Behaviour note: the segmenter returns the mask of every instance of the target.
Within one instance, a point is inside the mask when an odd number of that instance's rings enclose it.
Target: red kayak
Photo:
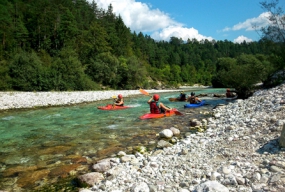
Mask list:
[[[113,106],[112,104],[109,104],[105,106],[101,106],[97,107],[98,109],[103,110],[120,110],[130,108],[132,107],[126,106],[115,106],[117,105]]]
[[[140,115],[140,119],[145,119],[160,118],[167,117],[175,115],[175,114],[180,115],[180,112],[176,110],[178,109],[172,109],[171,111],[167,111],[164,113],[157,114],[149,113],[145,114],[141,116]]]

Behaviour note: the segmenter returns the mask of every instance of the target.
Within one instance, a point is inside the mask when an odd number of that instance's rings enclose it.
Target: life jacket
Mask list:
[[[118,99],[114,102],[119,103],[121,102],[121,99]],[[123,102],[121,105],[117,105],[119,106],[123,106],[124,104]]]
[[[190,104],[195,104],[196,102],[196,97],[194,96],[192,96],[188,99],[190,100]]]
[[[161,112],[160,108],[159,107],[159,102],[152,101],[150,104],[150,112],[153,114],[160,114]]]
[[[231,92],[226,92],[226,97],[234,97],[235,95]]]
[[[180,99],[180,101],[182,101],[186,100],[186,94],[181,94]]]

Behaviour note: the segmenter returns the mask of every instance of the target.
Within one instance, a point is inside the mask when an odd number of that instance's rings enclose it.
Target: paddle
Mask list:
[[[143,94],[147,96],[151,96],[148,92],[140,88],[139,91]]]
[[[140,88],[139,91],[143,94],[147,96],[150,96],[150,94],[146,91]],[[177,115],[184,115],[176,109],[175,108],[174,113]]]
[[[115,96],[112,96],[112,97],[114,100],[115,101],[117,97],[118,96],[113,95]],[[112,108],[115,108],[116,105],[114,104],[112,104]]]

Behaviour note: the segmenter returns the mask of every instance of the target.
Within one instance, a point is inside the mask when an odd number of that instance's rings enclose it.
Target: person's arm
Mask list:
[[[124,102],[122,98],[121,101],[118,103],[115,102],[114,104],[117,105],[122,105]]]
[[[147,103],[150,104],[153,99],[152,95],[151,97],[148,101]]]
[[[160,107],[167,111],[170,111],[172,109],[167,107],[162,103],[160,103]]]
[[[202,101],[197,97],[196,96],[196,100],[200,102]]]

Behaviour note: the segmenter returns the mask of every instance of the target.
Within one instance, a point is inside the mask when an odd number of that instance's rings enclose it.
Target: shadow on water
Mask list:
[[[161,101],[166,105],[172,108],[176,108],[185,115],[158,119],[140,120],[138,116],[149,112],[149,107],[146,102],[150,98],[143,95],[125,98],[125,104],[133,108],[117,111],[104,111],[96,109],[99,106],[103,106],[112,102],[112,99],[108,100],[86,104],[82,104],[71,106],[43,108],[39,109],[11,111],[0,113],[0,138],[1,142],[0,155],[0,190],[19,191],[22,189],[26,191],[34,191],[45,185],[62,181],[65,183],[65,188],[73,188],[64,182],[70,183],[71,180],[67,178],[88,172],[90,172],[90,166],[98,160],[104,158],[113,156],[119,151],[124,151],[130,154],[136,146],[145,146],[150,150],[155,147],[153,143],[157,141],[156,134],[163,129],[175,126],[181,130],[182,134],[189,131],[189,120],[192,118],[202,118],[206,117],[203,112],[209,111],[218,104],[227,104],[228,101],[209,96],[200,99],[206,100],[206,105],[199,108],[191,109],[184,109],[185,102],[170,102],[167,98],[179,96],[179,92],[173,92],[169,93],[160,93]],[[194,90],[197,94],[201,93],[210,95],[214,93],[224,93],[225,89],[197,89],[193,90],[185,90],[186,93]]]

